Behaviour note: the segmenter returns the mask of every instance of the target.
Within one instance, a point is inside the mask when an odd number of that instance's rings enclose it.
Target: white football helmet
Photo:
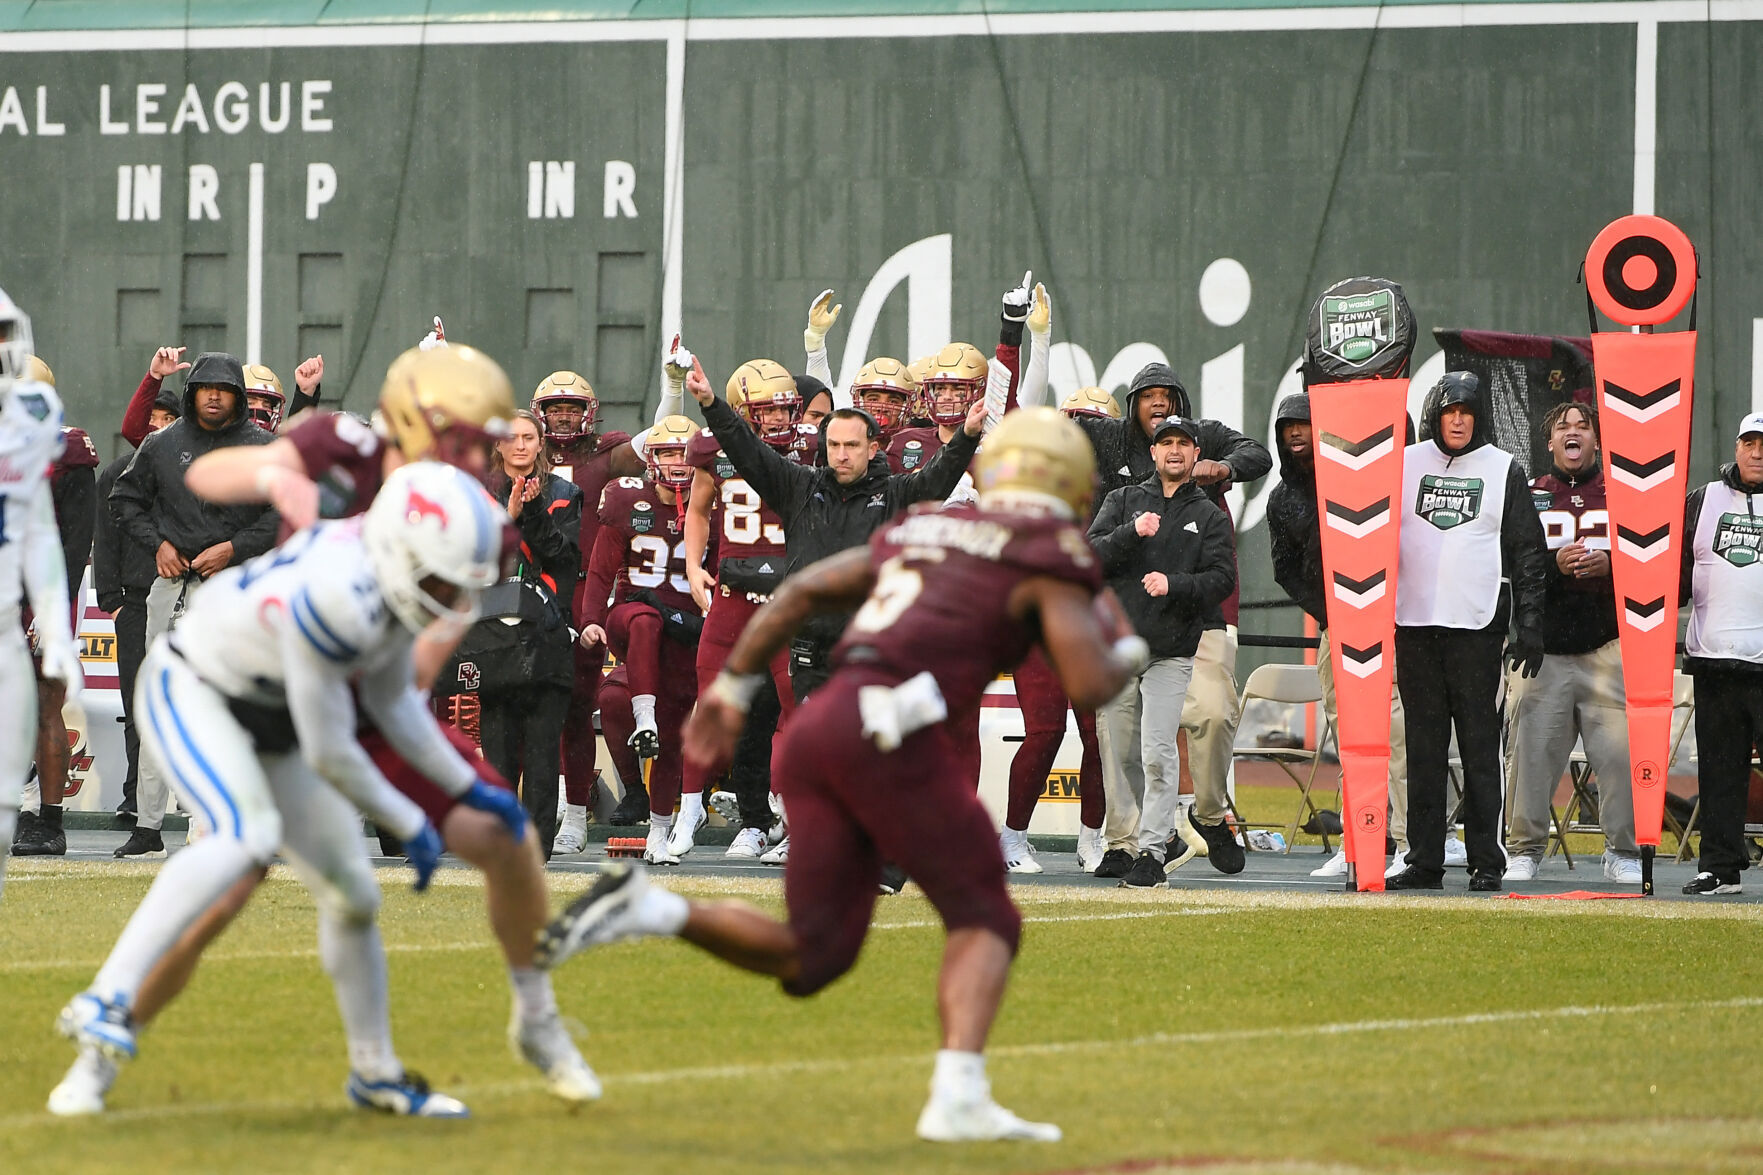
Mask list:
[[[480,484],[462,469],[436,461],[418,461],[402,467],[389,476],[365,516],[362,534],[380,589],[392,611],[414,633],[437,619],[468,625],[476,619],[479,593],[499,579],[505,514]]]
[[[30,319],[4,291],[0,289],[0,381],[10,381],[30,378],[30,362],[34,352]]]

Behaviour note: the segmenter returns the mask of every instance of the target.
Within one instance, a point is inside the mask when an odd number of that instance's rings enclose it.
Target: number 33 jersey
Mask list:
[[[1611,576],[1573,577],[1562,574],[1555,552],[1575,542],[1588,549],[1608,553],[1612,545],[1606,503],[1606,490],[1600,466],[1596,466],[1578,478],[1563,477],[1557,470],[1530,481],[1532,501],[1538,511],[1550,552],[1545,607],[1545,652],[1552,654],[1576,654],[1589,652],[1618,638],[1614,585]]]
[[[1017,620],[1008,615],[1007,600],[1019,583],[1037,576],[1072,582],[1093,594],[1101,588],[1100,565],[1082,531],[1067,521],[1049,516],[997,512],[966,506],[943,508],[934,503],[921,505],[879,530],[869,542],[877,579],[868,599],[849,623],[833,657],[837,666],[875,668],[902,681],[926,670],[934,676],[951,713],[964,713],[977,705],[986,685],[1000,672],[1014,668],[1040,638],[1036,619]]]
[[[641,478],[621,477],[605,484],[597,511],[601,525],[595,541],[584,599],[584,624],[603,622],[610,597],[615,593],[618,602],[627,601],[635,591],[652,591],[664,606],[699,612],[691,596],[687,577],[682,515],[674,503],[663,502],[652,484]]]

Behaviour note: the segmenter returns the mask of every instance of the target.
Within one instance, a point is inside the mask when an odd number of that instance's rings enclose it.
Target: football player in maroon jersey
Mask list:
[[[621,477],[605,485],[597,508],[600,523],[583,596],[582,643],[608,645],[627,667],[636,726],[629,743],[641,759],[656,759],[648,785],[650,826],[645,858],[653,863],[678,864],[679,857],[667,851],[675,807],[680,795],[679,729],[696,698],[695,648],[703,617],[691,596],[684,537],[685,494],[695,472],[686,460],[687,447],[700,427],[684,416],[670,416],[644,434],[646,477]]]
[[[557,958],[589,945],[648,935],[677,935],[742,968],[779,978],[786,992],[800,997],[822,989],[851,967],[868,930],[883,859],[898,861],[923,888],[948,928],[938,994],[943,1044],[917,1133],[929,1140],[1057,1140],[1058,1127],[1021,1120],[992,1100],[982,1052],[1018,944],[1021,918],[1010,900],[991,819],[958,768],[945,715],[967,709],[999,670],[1014,666],[1035,643],[1043,644],[1074,703],[1092,707],[1115,695],[1148,654],[1101,583],[1099,563],[1075,523],[1086,517],[1095,479],[1093,455],[1076,427],[1050,408],[1008,414],[988,439],[976,467],[980,505],[939,512],[921,507],[879,528],[869,544],[831,557],[792,576],[753,618],[686,728],[687,754],[713,767],[729,759],[752,695],[774,655],[811,611],[861,606],[836,649],[832,678],[806,701],[784,733],[780,766],[795,846],[785,871],[786,922],[740,902],[695,903],[650,884],[641,868],[612,870],[548,928],[540,951]]]

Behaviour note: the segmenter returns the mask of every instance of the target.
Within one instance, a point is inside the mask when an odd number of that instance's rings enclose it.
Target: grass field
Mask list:
[[[1738,904],[1520,902],[1024,887],[1017,891],[1030,925],[989,1064],[1000,1101],[1024,1114],[1062,1124],[1065,1143],[935,1147],[912,1138],[935,1047],[933,984],[941,937],[931,909],[912,892],[879,905],[875,932],[854,975],[804,1003],[670,941],[627,944],[578,957],[557,975],[560,1003],[592,1029],[584,1049],[608,1086],[603,1101],[575,1111],[550,1098],[504,1045],[507,984],[485,928],[475,876],[449,869],[427,896],[409,894],[403,869],[384,875],[397,1044],[407,1063],[471,1104],[475,1119],[462,1123],[398,1121],[348,1110],[339,1090],[346,1069],[338,1020],[315,956],[312,909],[303,889],[278,871],[124,1071],[103,1121],[61,1122],[41,1109],[72,1053],[50,1028],[57,1008],[87,982],[149,881],[152,867],[14,862],[0,922],[0,1171],[667,1170],[748,1172],[1055,1171],[1754,1171],[1763,1165],[1763,1112],[1745,1059],[1763,1028],[1763,910]],[[679,888],[778,904],[778,884],[679,877]],[[587,883],[578,875],[553,877],[561,899]]]

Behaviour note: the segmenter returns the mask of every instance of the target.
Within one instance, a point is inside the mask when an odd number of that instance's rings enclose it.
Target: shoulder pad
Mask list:
[[[294,594],[289,604],[289,615],[298,633],[328,661],[342,663],[358,659],[378,640],[387,615],[384,600],[363,555],[362,563],[352,574],[315,576],[309,577]]]
[[[629,444],[632,439],[631,434],[621,431],[612,431],[599,434],[595,455],[608,452],[622,445]]]
[[[60,432],[61,448],[58,463],[62,468],[76,468],[97,467],[100,463],[96,449],[90,437],[84,430],[70,426],[63,426]]]

